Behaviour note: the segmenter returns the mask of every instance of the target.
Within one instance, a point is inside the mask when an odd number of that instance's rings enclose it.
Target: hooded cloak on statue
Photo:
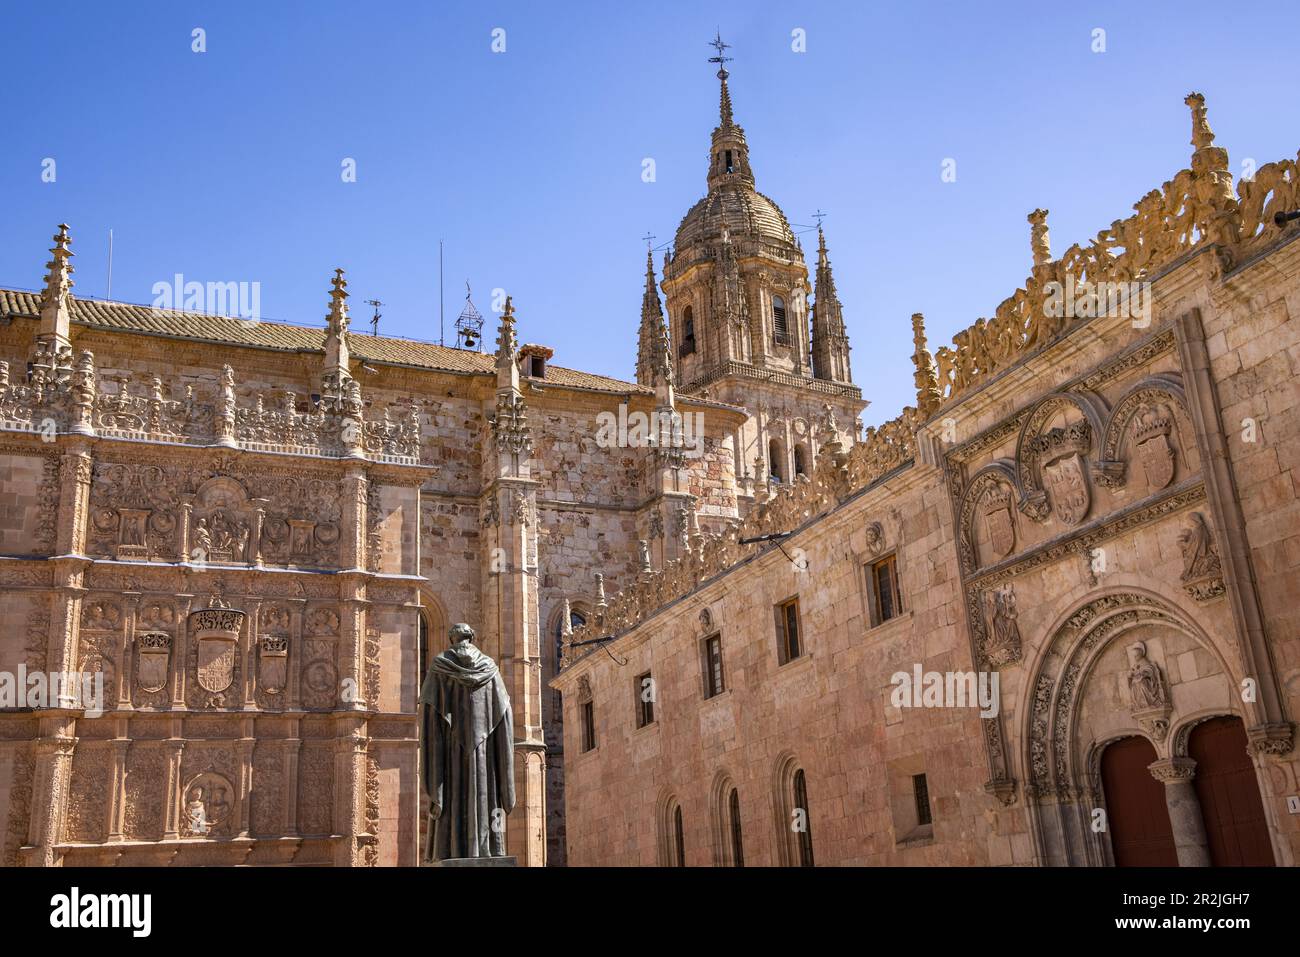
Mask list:
[[[421,692],[421,746],[424,786],[430,798],[430,830],[425,860],[505,856],[505,817],[515,804],[513,761],[513,721],[508,693],[496,663],[473,644],[474,632],[467,624],[455,624],[448,633],[453,645],[431,661]]]

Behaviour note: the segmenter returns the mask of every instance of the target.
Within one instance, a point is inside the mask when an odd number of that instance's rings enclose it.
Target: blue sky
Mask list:
[[[0,16],[6,56],[0,104],[12,131],[0,156],[0,285],[37,288],[55,223],[72,224],[79,295],[105,295],[108,229],[114,230],[113,298],[148,303],[154,284],[179,272],[192,280],[260,282],[264,317],[322,324],[332,268],[347,268],[357,320],[368,314],[364,298],[385,301],[382,332],[438,339],[438,240],[444,238],[448,324],[460,310],[466,277],[488,319],[492,287],[514,295],[523,339],[553,346],[558,364],[631,378],[648,230],[667,243],[684,213],[704,192],[709,135],[717,120],[717,85],[707,43],[718,27],[729,43],[736,119],[746,128],[758,187],[783,207],[798,232],[823,208],[826,231],[871,424],[912,401],[910,313],[925,312],[934,348],[995,306],[1025,279],[1030,261],[1026,214],[1039,205],[1050,209],[1054,253],[1090,237],[1189,161],[1190,118],[1182,99],[1191,89],[1206,93],[1212,126],[1234,165],[1292,157],[1300,141],[1294,48],[1300,8],[1277,3],[1261,16],[1218,3],[1087,3],[1056,13],[1043,3],[436,3],[6,3]],[[190,50],[195,27],[206,30],[207,53]],[[356,160],[357,182],[342,182],[341,163]],[[505,29],[506,52],[491,51],[493,29]],[[956,159],[956,182],[940,179],[944,159]],[[806,31],[806,53],[791,51],[794,29]],[[57,162],[55,183],[40,179],[46,157]],[[645,157],[655,159],[656,182],[641,181]],[[1105,53],[1092,52],[1095,28],[1105,29]]]

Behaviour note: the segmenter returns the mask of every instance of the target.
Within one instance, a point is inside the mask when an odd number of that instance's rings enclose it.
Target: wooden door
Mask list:
[[[1101,774],[1107,810],[1107,822],[1116,866],[1179,866],[1165,796],[1165,786],[1153,778],[1147,767],[1158,759],[1154,748],[1146,738],[1129,736],[1107,746],[1101,757]]]
[[[1212,864],[1216,866],[1271,866],[1275,863],[1255,771],[1247,749],[1248,743],[1242,720],[1237,717],[1219,717],[1194,727],[1189,739],[1188,754],[1197,762],[1194,783],[1202,811]]]

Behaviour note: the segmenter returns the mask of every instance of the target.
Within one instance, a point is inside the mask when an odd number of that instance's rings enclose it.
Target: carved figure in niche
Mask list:
[[[1184,569],[1181,579],[1187,592],[1199,601],[1209,600],[1225,592],[1221,562],[1207,523],[1202,513],[1194,512],[1189,515],[1187,524],[1180,533],[1178,540],[1184,563]]]
[[[1018,608],[1013,586],[1009,584],[988,593],[988,606],[990,631],[986,644],[986,656],[993,665],[1000,665],[1019,660],[1021,653],[1021,638],[1018,627]]]
[[[1166,706],[1168,698],[1162,675],[1157,665],[1148,658],[1145,642],[1138,641],[1129,646],[1127,652],[1129,664],[1128,680],[1133,710],[1141,710]]]
[[[199,519],[194,534],[195,547],[193,557],[202,562],[207,561],[212,551],[212,536],[205,519]]]
[[[189,800],[187,804],[187,819],[190,836],[203,836],[207,834],[208,824],[203,789],[196,786],[190,790]]]

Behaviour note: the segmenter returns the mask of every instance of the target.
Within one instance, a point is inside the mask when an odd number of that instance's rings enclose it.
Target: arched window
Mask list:
[[[794,472],[795,476],[801,476],[806,474],[806,460],[804,447],[801,443],[794,447]]]
[[[780,442],[776,439],[771,439],[769,443],[769,474],[772,481],[779,483],[782,481],[782,475],[784,468],[783,457]]]
[[[810,867],[814,865],[810,820],[806,782],[806,776],[803,769],[798,769],[794,776],[794,805],[796,813],[803,821],[796,821],[796,833],[798,837],[799,861],[800,866]]]
[[[772,301],[773,321],[774,341],[780,345],[789,345],[790,341],[785,302],[781,296],[773,296]]]
[[[673,865],[679,867],[686,867],[683,820],[681,808],[679,804],[674,811],[674,856]]]
[[[683,309],[682,320],[683,337],[679,352],[679,358],[696,352],[696,341],[692,307],[688,305]]]
[[[733,866],[744,867],[742,831],[738,790],[733,787],[728,800],[728,811]]]
[[[430,631],[428,619],[424,611],[420,611],[418,618],[418,666],[419,680],[422,684],[428,668],[429,656]]]
[[[806,775],[797,756],[786,751],[777,760],[772,781],[774,789],[773,807],[777,829],[776,858],[775,862],[781,866],[813,866],[813,845],[811,833],[811,820]]]

